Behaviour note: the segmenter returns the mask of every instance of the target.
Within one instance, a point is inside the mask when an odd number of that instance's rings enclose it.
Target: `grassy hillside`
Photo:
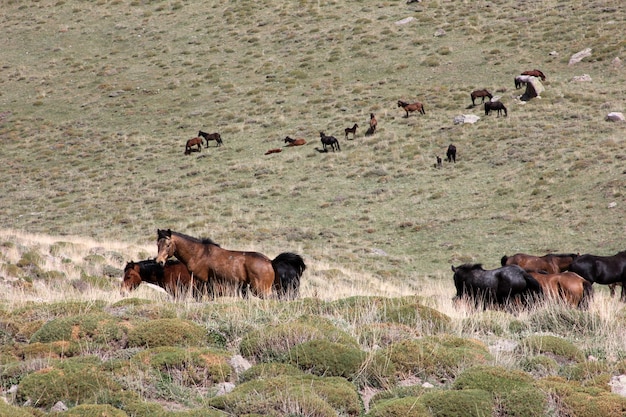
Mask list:
[[[171,305],[165,314],[138,307],[143,318],[171,315],[202,323],[221,316],[220,332],[227,334],[228,348],[234,353],[248,327],[221,311],[246,309],[255,330],[268,324],[267,316],[309,313],[329,317],[361,342],[362,326],[386,326],[386,319],[365,320],[369,310],[337,314],[333,303],[354,295],[394,297],[420,295],[418,302],[454,319],[453,335],[487,341],[494,334],[517,340],[539,331],[572,338],[561,324],[573,315],[540,311],[535,321],[526,316],[492,319],[454,308],[450,266],[473,261],[494,269],[503,254],[561,252],[612,254],[625,248],[622,239],[626,181],[623,168],[626,124],[604,121],[610,111],[626,112],[624,65],[626,46],[623,35],[626,13],[620,1],[429,1],[407,4],[403,1],[120,1],[43,0],[29,2],[3,1],[0,79],[0,274],[4,287],[5,322],[22,321],[21,310],[44,301],[44,318],[57,317],[57,304],[103,300],[107,306],[120,302],[116,281],[125,262],[156,256],[156,228],[168,228],[194,236],[211,238],[226,248],[261,251],[271,257],[288,250],[303,254],[308,267],[303,280],[303,296],[331,306],[265,305],[256,316],[247,304],[229,300],[215,312],[196,313],[196,304]],[[623,307],[599,288],[600,297],[589,313],[580,313],[602,332],[579,336],[582,352],[610,359],[610,372],[620,373],[623,340],[607,336],[623,333],[623,324],[609,324]],[[522,71],[539,68],[547,75],[541,97],[522,103],[512,79]],[[487,88],[508,107],[508,117],[485,116],[482,106],[471,107],[470,91]],[[220,133],[225,143],[184,156],[184,144],[200,130]],[[19,347],[8,355],[25,357],[20,344],[36,331],[6,325],[8,338]],[[319,131],[338,137],[342,152],[320,153]],[[268,149],[283,147],[285,136],[306,138],[307,145],[264,156]],[[457,162],[435,169],[435,162],[452,142],[458,149]],[[424,102],[426,114],[405,116],[397,100]],[[476,124],[454,125],[453,118],[464,113],[481,116]],[[145,287],[138,294],[159,306],[166,298]],[[375,135],[365,136],[370,113],[375,113],[380,125]],[[590,47],[593,55],[569,66],[570,55]],[[355,140],[344,139],[344,128],[359,124]],[[520,369],[519,356],[496,363]],[[592,81],[577,82],[572,79],[587,73]],[[532,324],[520,330],[515,326],[528,319]],[[173,403],[198,406],[177,398]],[[540,323],[560,323],[554,328]]]

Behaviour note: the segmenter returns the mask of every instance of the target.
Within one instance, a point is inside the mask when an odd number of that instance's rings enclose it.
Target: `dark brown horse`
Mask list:
[[[626,250],[610,256],[600,256],[589,254],[585,254],[578,257],[570,266],[570,270],[577,273],[585,279],[593,283],[604,285],[608,285],[617,283],[622,285],[620,301],[626,302]]]
[[[367,133],[370,135],[375,133],[377,126],[378,123],[374,113],[370,113],[370,119],[369,123],[370,127]]]
[[[289,143],[285,146],[289,147],[296,146],[301,146],[306,144],[307,143],[305,139],[301,138],[295,139],[293,139],[288,136],[286,136],[284,140],[285,143]]]
[[[510,257],[506,256],[506,255],[501,258],[501,265],[518,265],[528,272],[539,272],[549,274],[554,274],[565,271],[569,268],[570,264],[580,255],[574,253],[556,254],[548,254],[540,257],[521,253],[518,253]]]
[[[324,132],[320,132],[320,137],[323,147],[323,149],[326,153],[327,149],[327,146],[330,145],[334,153],[336,149],[337,150],[341,151],[341,149],[338,140],[333,136],[326,136]]]
[[[258,252],[225,250],[209,239],[199,239],[169,230],[158,230],[157,246],[158,250],[157,263],[164,265],[167,259],[173,256],[185,264],[196,280],[200,280],[206,283],[209,291],[215,288],[220,289],[227,285],[246,296],[248,288],[254,295],[264,298],[269,298],[274,290],[280,298],[292,298],[296,296],[300,278],[306,267],[303,260],[299,255],[287,252],[279,255],[273,260]],[[216,295],[217,291],[213,290],[212,294]]]
[[[538,281],[542,288],[544,294],[548,300],[560,300],[565,302],[574,307],[583,308],[587,307],[590,299],[593,295],[592,284],[574,272],[567,271],[559,273],[547,274],[536,272],[529,273]]]
[[[457,150],[455,146],[456,145],[450,144],[446,152],[446,157],[448,162],[456,162],[456,152]]]
[[[484,89],[480,90],[476,90],[472,92],[471,93],[472,105],[475,106],[475,100],[476,98],[480,98],[482,99],[481,103],[484,103],[485,97],[487,97],[491,100],[493,96],[492,95],[488,90]]]
[[[543,81],[545,81],[546,78],[543,72],[537,69],[532,69],[534,70],[525,71],[521,73],[521,75],[525,75],[537,77],[539,78]]]
[[[201,131],[199,131],[198,135],[199,137],[203,137],[206,141],[206,146],[208,149],[209,145],[209,141],[213,140],[216,141],[216,146],[222,146],[223,142],[220,134],[216,132],[211,134]]]
[[[345,128],[345,137],[346,141],[348,138],[348,136],[351,132],[353,135],[353,139],[355,139],[356,133],[357,127],[358,129],[358,124],[355,123],[352,127]]]
[[[425,115],[425,109],[423,104],[419,102],[409,103],[399,100],[398,101],[398,107],[402,107],[405,110],[407,119],[409,116],[409,112],[412,112],[417,111],[421,114]]]
[[[175,298],[183,296],[191,290],[194,297],[198,299],[201,298],[204,285],[200,282],[193,280],[191,274],[185,265],[179,261],[168,260],[163,267],[154,260],[146,260],[137,262],[130,262],[125,265],[123,280],[121,284],[121,291],[122,295],[126,295],[137,288],[143,282],[153,284],[162,288],[170,295]]]
[[[200,152],[203,141],[202,143],[202,138],[198,137],[194,137],[196,138],[189,139],[186,143],[185,150],[185,155],[189,155],[190,153],[195,151]],[[197,149],[193,149],[194,146],[197,146]]]
[[[508,114],[507,109],[504,105],[504,104],[499,101],[491,102],[492,101],[484,103],[485,115],[489,115],[490,111],[497,111],[497,117],[500,117],[502,110],[504,113],[505,118]]]

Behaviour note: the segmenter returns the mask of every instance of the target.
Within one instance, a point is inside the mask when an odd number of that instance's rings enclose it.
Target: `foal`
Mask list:
[[[222,146],[223,142],[220,134],[216,132],[214,133],[209,134],[205,132],[201,131],[199,131],[198,135],[199,137],[203,137],[206,141],[206,146],[208,149],[209,145],[209,141],[212,140],[216,141],[217,147]]]
[[[345,128],[345,139],[348,140],[348,136],[351,132],[353,135],[353,139],[355,139],[356,133],[357,127],[358,129],[358,124],[355,123],[352,128],[348,127],[349,128]]]

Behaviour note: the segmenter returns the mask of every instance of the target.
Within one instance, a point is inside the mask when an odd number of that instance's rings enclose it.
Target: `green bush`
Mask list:
[[[605,362],[596,361],[596,362],[585,361],[583,362],[563,365],[559,371],[558,374],[568,380],[574,380],[582,382],[592,379],[600,375],[610,373],[610,366]]]
[[[83,404],[72,408],[64,412],[52,413],[51,416],[60,417],[128,417],[128,414],[107,404]]]
[[[101,362],[96,358],[92,357],[81,357],[55,361],[49,367],[29,374],[22,379],[18,387],[16,399],[19,403],[24,403],[30,399],[35,407],[49,408],[58,401],[63,401],[69,406],[84,403],[92,403],[114,395],[114,391],[118,391],[122,388],[100,369]]]
[[[484,364],[491,360],[491,356],[486,346],[478,341],[448,335],[432,336],[414,340],[407,340],[392,344],[384,351],[395,365],[397,372],[401,374],[412,374],[425,378],[434,377],[438,379],[445,378],[453,378],[465,367],[471,364]]]
[[[554,400],[551,402],[557,406],[556,415],[570,415],[578,417],[594,417],[598,416],[609,417],[623,417],[626,412],[626,398],[607,392],[608,386],[601,387],[593,386],[584,386],[576,381],[567,381],[559,377],[552,377],[539,380],[536,384]]]
[[[321,378],[313,375],[295,376],[282,375],[282,376],[260,380],[253,380],[239,385],[231,392],[225,395],[213,398],[208,401],[208,405],[237,416],[252,414],[280,416],[302,415],[329,416],[359,416],[362,412],[360,399],[353,384],[343,378],[335,377],[327,377]]]
[[[494,404],[490,393],[486,391],[475,389],[466,389],[464,390],[436,390],[427,392],[420,397],[420,401],[430,412],[433,417],[489,417],[493,415]]]
[[[163,318],[140,323],[134,328],[129,331],[128,338],[128,346],[133,347],[145,347],[149,348],[163,346],[202,346],[207,344],[207,332],[205,328],[193,322],[185,320],[177,319]]]
[[[555,360],[544,355],[539,355],[535,356],[525,357],[520,360],[519,365],[521,369],[532,374],[537,377],[544,377],[550,375],[556,374],[559,368],[559,364]]]
[[[284,375],[289,376],[293,376],[304,375],[303,371],[297,367],[286,363],[261,363],[253,366],[240,374],[239,379],[240,382],[245,382],[257,379],[264,379],[276,377]]]
[[[432,414],[428,411],[427,407],[421,403],[419,398],[415,397],[403,397],[384,400],[376,403],[365,416],[368,417],[431,417]]]
[[[366,356],[366,353],[357,348],[336,343],[321,339],[323,340],[313,340],[297,345],[289,351],[289,362],[303,370],[319,376],[339,376],[353,380],[355,376],[358,372]]]
[[[32,414],[27,408],[21,407],[17,407],[9,405],[6,401],[0,399],[0,416],[7,417],[37,417],[40,415],[33,412]]]
[[[547,335],[532,335],[521,340],[521,341],[516,350],[525,355],[551,354],[558,358],[557,361],[574,361],[579,362],[584,360],[584,355],[577,347],[567,340],[555,336]]]
[[[87,343],[90,342],[107,346],[112,345],[122,347],[126,338],[126,327],[120,325],[120,320],[104,313],[92,313],[80,315],[60,318],[49,321],[33,334],[30,341],[32,343],[40,342],[44,343],[62,341]]]

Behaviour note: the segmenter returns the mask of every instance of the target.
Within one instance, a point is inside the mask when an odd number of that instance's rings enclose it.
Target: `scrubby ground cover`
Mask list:
[[[221,414],[330,415],[423,415],[450,415],[471,408],[479,415],[619,415],[624,401],[609,392],[611,377],[624,373],[623,306],[599,288],[588,312],[548,305],[515,316],[504,312],[476,312],[452,305],[451,263],[480,262],[495,268],[503,254],[561,252],[612,254],[623,249],[624,124],[605,122],[609,111],[626,111],[623,61],[625,12],[619,1],[375,2],[370,0],[285,2],[68,0],[10,1],[3,2],[0,80],[0,274],[2,289],[2,386],[11,405],[0,404],[0,414],[41,415],[60,399],[72,407],[65,415],[196,415]],[[256,250],[272,256],[289,249],[302,254],[307,262],[302,300],[287,303],[231,300],[173,303],[164,295],[142,285],[133,299],[121,300],[117,288],[124,262],[155,256],[156,228],[169,228],[200,237],[210,237],[227,248]],[[519,102],[513,76],[536,67],[548,75],[541,98]],[[471,107],[470,91],[486,87],[508,106],[508,118],[485,117],[481,106]],[[183,156],[184,144],[200,130],[221,133],[225,145]],[[425,102],[426,114],[405,118],[398,99]],[[338,137],[342,152],[320,153],[319,131]],[[308,145],[265,156],[267,149],[282,147],[286,136],[307,138]],[[432,166],[451,142],[458,147],[457,163]],[[482,117],[475,125],[454,125],[454,116],[471,113]],[[239,354],[255,366],[245,374],[230,363]],[[370,113],[375,113],[380,125],[374,135],[364,136]],[[568,66],[570,55],[590,47],[592,56]],[[345,141],[343,130],[358,122],[356,139]],[[229,382],[236,386],[229,395],[215,396]],[[587,73],[591,82],[571,81]]]

